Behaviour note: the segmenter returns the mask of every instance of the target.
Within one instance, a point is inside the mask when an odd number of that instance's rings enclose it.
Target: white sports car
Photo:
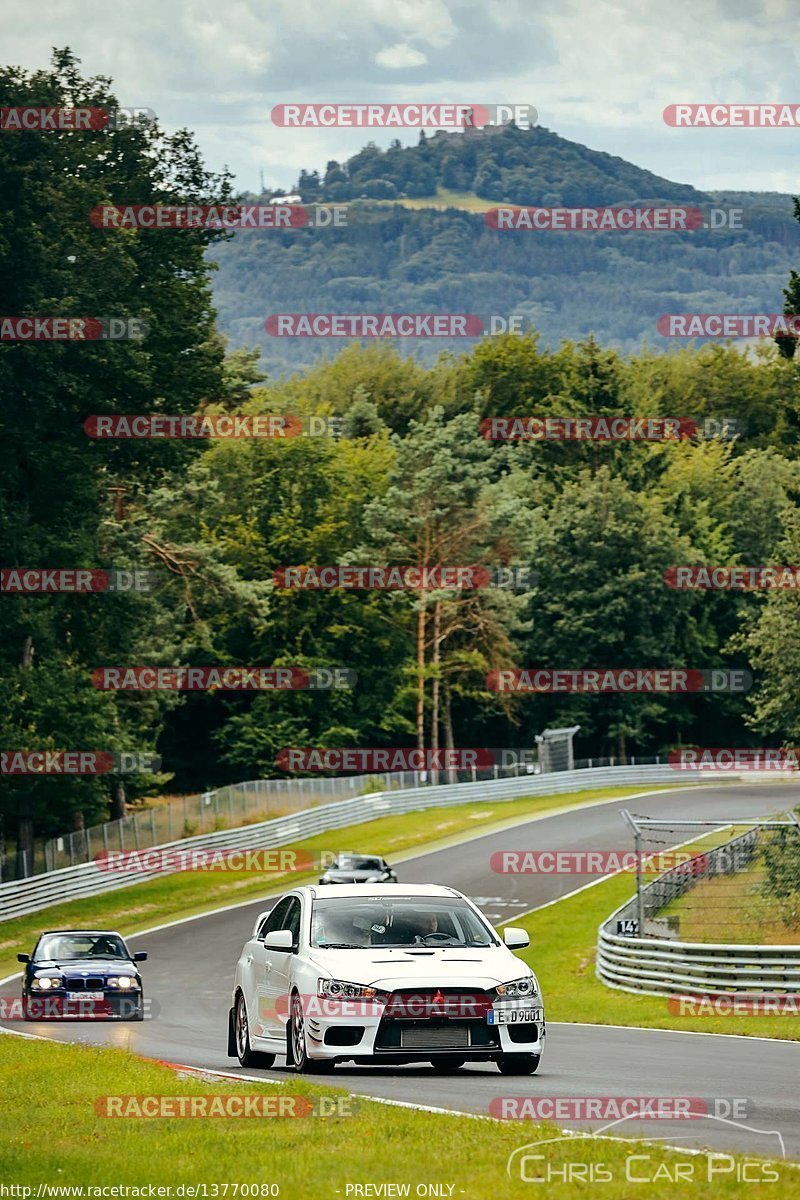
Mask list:
[[[436,1069],[454,1069],[469,1061],[494,1061],[504,1074],[531,1074],[538,1069],[545,1033],[542,995],[534,972],[510,952],[529,944],[527,932],[506,926],[501,939],[470,899],[454,889],[437,885],[400,885],[377,892],[362,884],[330,887],[301,886],[281,898],[270,912],[260,914],[238,961],[229,1016],[228,1053],[246,1067],[271,1067],[279,1054],[299,1072],[320,1072],[343,1060],[374,1064],[430,1061]]]

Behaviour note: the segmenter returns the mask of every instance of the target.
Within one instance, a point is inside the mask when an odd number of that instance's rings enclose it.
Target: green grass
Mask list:
[[[800,920],[795,896],[785,900],[767,894],[762,888],[767,877],[764,863],[756,862],[747,868],[730,875],[717,875],[701,881],[693,888],[666,907],[662,915],[678,919],[679,935],[682,941],[776,945],[797,945],[800,941]]]
[[[503,204],[503,201],[492,201],[481,198],[470,192],[460,191],[439,187],[435,195],[427,197],[405,198],[394,200],[370,200],[368,203],[386,205],[399,204],[406,208],[419,210],[429,208],[441,210],[449,208],[454,208],[470,212],[480,213]]]
[[[519,955],[535,969],[541,983],[548,1020],[568,1022],[635,1026],[712,1033],[742,1034],[799,1041],[800,1035],[796,1016],[731,1016],[695,1017],[672,1014],[667,1009],[667,997],[637,995],[610,988],[596,978],[595,967],[598,926],[616,909],[635,894],[635,876],[622,873],[555,904],[512,921],[513,925],[525,928],[531,937],[531,946]]]
[[[36,1189],[38,1183],[67,1187],[207,1185],[206,1196],[234,1197],[233,1185],[276,1183],[284,1200],[345,1200],[348,1183],[409,1184],[412,1197],[418,1184],[452,1184],[454,1200],[490,1200],[541,1195],[572,1199],[589,1191],[586,1185],[560,1182],[534,1192],[530,1182],[506,1178],[508,1154],[531,1142],[560,1136],[556,1127],[525,1122],[498,1123],[357,1101],[351,1115],[259,1118],[204,1117],[108,1118],[97,1113],[94,1102],[109,1096],[264,1096],[337,1097],[346,1102],[346,1092],[312,1085],[289,1076],[278,1085],[190,1078],[118,1049],[104,1049],[0,1036],[0,1083],[4,1104],[4,1135],[0,1148],[0,1180]],[[686,1163],[697,1179],[688,1190],[692,1197],[720,1200],[754,1195],[752,1183],[736,1183],[733,1162],[725,1161],[726,1174],[707,1182],[709,1160],[652,1144],[560,1140],[541,1149],[556,1170],[567,1161],[601,1163],[614,1175],[600,1193],[609,1200],[673,1200],[679,1191],[673,1177],[678,1163]],[[777,1200],[797,1194],[797,1171],[783,1163],[773,1164],[778,1181],[768,1184],[767,1194]],[[625,1159],[633,1154],[650,1154],[650,1161],[631,1164],[631,1174],[657,1180],[636,1185],[625,1181]],[[515,1090],[498,1075],[498,1095]]]
[[[153,927],[172,918],[190,916],[222,906],[273,894],[287,885],[318,878],[318,872],[284,874],[204,872],[187,872],[175,874],[95,897],[52,905],[38,912],[0,923],[0,977],[17,969],[16,952],[29,952],[40,930],[86,926],[112,928],[126,934]],[[488,829],[496,824],[578,804],[625,796],[644,789],[616,787],[537,797],[526,797],[504,802],[482,801],[380,818],[302,841],[303,849],[318,851],[349,848],[382,855],[391,862],[393,856],[476,829]]]

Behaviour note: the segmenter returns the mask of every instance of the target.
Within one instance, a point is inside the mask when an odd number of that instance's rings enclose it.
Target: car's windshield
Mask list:
[[[314,901],[312,916],[312,945],[321,948],[401,947],[416,946],[463,946],[484,947],[499,944],[496,936],[467,903],[457,899],[415,896],[382,897],[348,898],[319,898]]]
[[[354,870],[383,870],[383,865],[381,859],[354,855],[340,855],[333,865],[333,869]]]
[[[35,960],[91,959],[98,958],[129,960],[129,955],[121,939],[115,935],[104,934],[60,933],[42,936],[35,952]]]

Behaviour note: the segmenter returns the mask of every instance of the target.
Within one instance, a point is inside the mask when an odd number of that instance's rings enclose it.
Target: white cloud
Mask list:
[[[385,146],[397,131],[282,131],[269,123],[270,108],[285,101],[525,103],[535,105],[544,125],[571,138],[627,158],[658,173],[689,183],[757,189],[791,177],[792,130],[768,131],[750,141],[734,130],[701,130],[681,139],[661,121],[665,105],[683,101],[793,101],[800,72],[791,19],[798,0],[631,0],[507,0],[496,6],[481,0],[339,0],[329,5],[310,0],[226,0],[223,8],[209,0],[137,0],[134,14],[100,0],[42,0],[34,6],[19,5],[3,24],[5,60],[32,70],[48,65],[51,45],[72,46],[86,74],[110,74],[120,102],[154,108],[166,129],[192,128],[211,170],[229,163],[241,187],[257,187],[259,168],[279,187],[291,186],[301,166],[323,168],[329,158],[343,159],[371,139]],[[415,143],[414,131],[400,140]]]
[[[404,43],[398,43],[378,52],[374,58],[378,65],[388,69],[398,69],[422,66],[426,64],[428,60],[425,54]]]

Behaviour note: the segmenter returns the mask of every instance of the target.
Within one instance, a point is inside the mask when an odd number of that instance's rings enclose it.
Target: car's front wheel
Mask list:
[[[246,1005],[243,993],[239,992],[237,998],[236,1005],[232,1011],[233,1031],[236,1055],[241,1065],[245,1067],[258,1067],[266,1069],[272,1067],[275,1061],[275,1055],[254,1051],[250,1048],[249,1033],[249,1028]]]
[[[301,996],[295,992],[292,997],[291,1011],[288,1032],[287,1066],[290,1057],[292,1066],[297,1073],[322,1073],[332,1070],[334,1065],[333,1060],[316,1060],[309,1057],[307,1051],[305,1035],[305,1024]]]
[[[538,1070],[541,1056],[536,1054],[506,1054],[499,1058],[497,1064],[500,1073],[507,1075],[528,1075],[533,1074]]]

